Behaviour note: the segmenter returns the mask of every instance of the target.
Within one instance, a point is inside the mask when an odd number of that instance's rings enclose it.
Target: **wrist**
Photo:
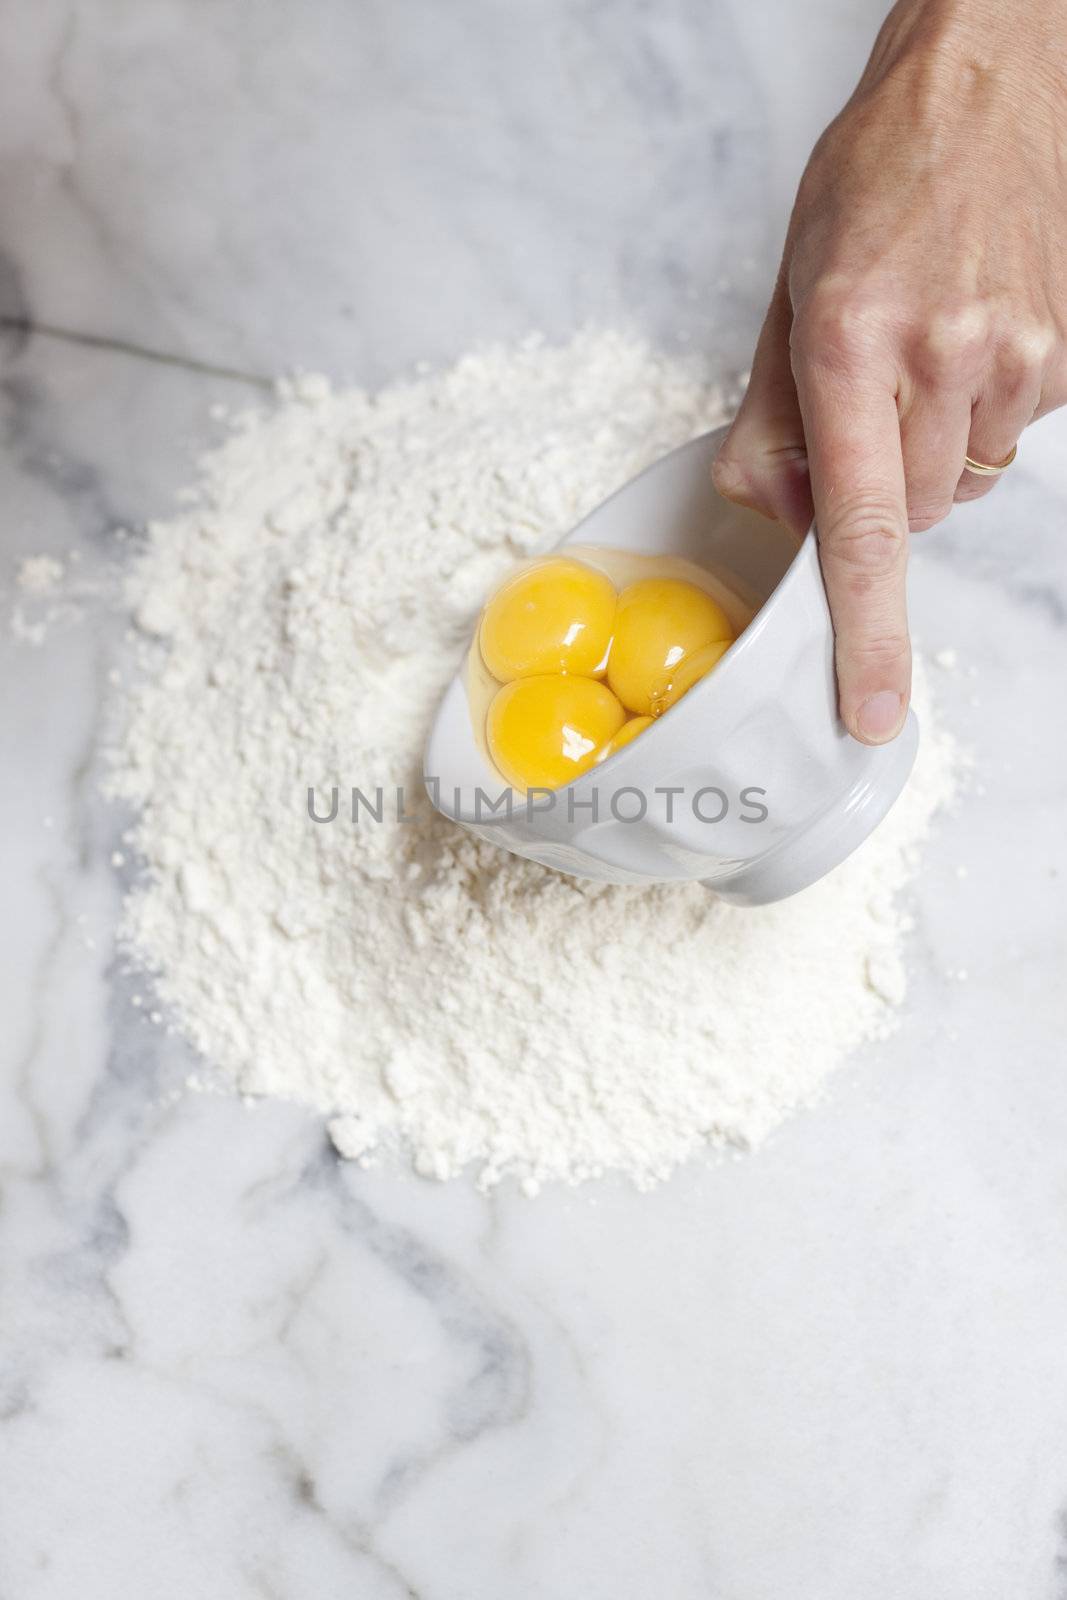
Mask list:
[[[916,71],[932,99],[951,109],[980,90],[992,101],[999,97],[1014,102],[1022,112],[1032,105],[1052,105],[1067,118],[1067,0],[897,0],[881,30],[861,85],[900,72]]]

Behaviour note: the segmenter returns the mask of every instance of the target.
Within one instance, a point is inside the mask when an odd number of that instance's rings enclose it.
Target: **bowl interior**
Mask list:
[[[724,500],[714,489],[710,469],[725,429],[701,436],[663,457],[605,501],[563,538],[559,545],[599,545],[651,555],[675,555],[719,571],[755,613],[764,606],[791,567],[803,541],[782,526]],[[502,782],[482,753],[472,727],[462,668],[445,696],[427,746],[425,771],[439,806],[454,817],[469,819],[474,791],[499,792]],[[642,742],[658,730],[656,725],[612,759],[613,768],[629,766]],[[667,717],[678,717],[685,700]]]
[[[723,499],[713,487],[711,468],[726,429],[720,429],[697,438],[660,459],[602,503],[561,541],[562,546],[573,544],[601,545],[648,554],[670,554],[723,570],[725,576],[732,578],[742,597],[755,608],[763,604],[782,580],[803,540],[781,525]]]

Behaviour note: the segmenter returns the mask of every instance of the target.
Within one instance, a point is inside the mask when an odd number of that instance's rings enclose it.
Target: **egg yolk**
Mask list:
[[[653,718],[648,716],[630,718],[613,738],[606,743],[596,757],[597,764],[607,759],[628,744],[648,727],[652,725]]]
[[[520,791],[534,787],[556,789],[574,780],[593,765],[602,746],[621,729],[626,715],[616,696],[602,683],[587,677],[542,675],[521,678],[502,687],[493,698],[487,716],[486,734],[491,757],[507,783]]]
[[[519,572],[499,589],[485,608],[480,625],[479,646],[484,663],[493,677],[502,683],[551,672],[603,677],[611,637],[617,596],[613,583],[603,574],[572,558],[551,558]]]
[[[684,657],[678,665],[654,685],[652,693],[652,716],[658,716],[675,704],[683,695],[714,668],[733,642],[728,638],[703,647]]]
[[[641,716],[656,716],[666,707],[654,704],[657,693],[675,675],[680,664],[694,652],[721,641],[732,642],[734,630],[723,608],[704,590],[683,580],[654,578],[637,581],[624,589],[617,600],[607,682],[626,708]]]

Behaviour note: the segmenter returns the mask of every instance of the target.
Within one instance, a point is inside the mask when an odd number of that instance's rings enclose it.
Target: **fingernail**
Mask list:
[[[899,693],[887,690],[875,693],[862,703],[857,714],[857,723],[863,738],[873,743],[880,744],[888,741],[898,733],[904,720],[904,709],[903,698]]]

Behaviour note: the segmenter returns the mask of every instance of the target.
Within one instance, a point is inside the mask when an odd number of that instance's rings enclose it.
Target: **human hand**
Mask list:
[[[905,581],[908,535],[942,521],[954,502],[984,495],[998,480],[964,471],[965,456],[992,466],[1006,460],[1027,423],[1067,400],[1067,0],[902,0],[889,15],[855,95],[818,143],[799,188],[775,293],[759,340],[747,395],[715,465],[719,492],[804,532],[815,514],[825,583],[834,623],[840,712],[851,733],[866,743],[885,743],[902,727],[911,686]]]

